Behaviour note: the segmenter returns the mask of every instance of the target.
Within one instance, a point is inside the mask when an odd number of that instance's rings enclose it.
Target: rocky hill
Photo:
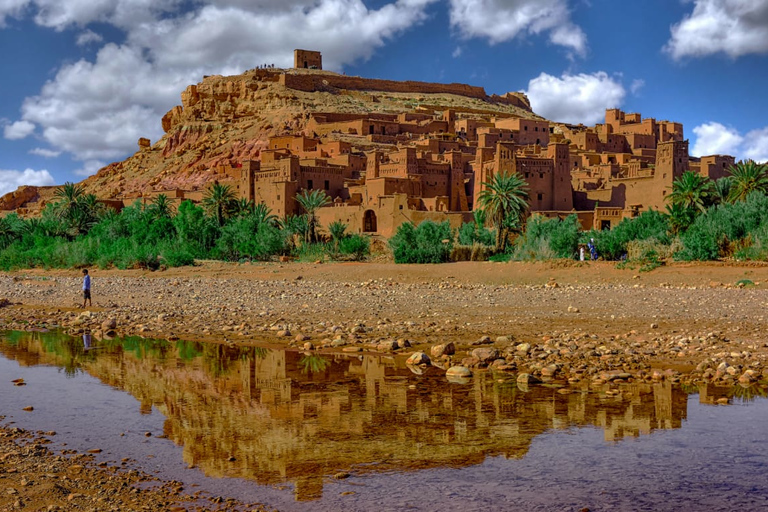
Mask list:
[[[153,143],[147,139],[140,139],[138,152],[123,161],[112,163],[82,182],[87,191],[105,199],[132,197],[151,191],[180,189],[196,191],[217,178],[216,169],[257,158],[270,136],[303,133],[312,112],[365,113],[438,112],[453,108],[458,115],[477,114],[538,118],[531,110],[527,98],[521,93],[488,96],[482,88],[459,84],[441,84],[418,82],[401,82],[350,77],[326,71],[305,69],[255,69],[236,76],[206,76],[199,84],[189,86],[181,95],[182,104],[171,109],[161,120],[165,135]],[[26,207],[32,213],[52,198],[53,187],[26,187],[22,194],[19,190],[0,198],[0,211]]]

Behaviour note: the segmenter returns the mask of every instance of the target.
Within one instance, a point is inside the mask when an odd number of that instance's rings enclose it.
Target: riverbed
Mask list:
[[[269,346],[234,346],[201,342],[71,336],[61,332],[9,332],[2,335],[0,346],[0,410],[6,425],[50,433],[51,450],[96,451],[93,462],[143,471],[162,479],[182,482],[185,488],[280,510],[312,511],[447,510],[768,510],[768,445],[765,441],[768,407],[765,388],[754,386],[683,385],[667,381],[653,382],[522,385],[508,374],[477,370],[471,378],[450,382],[440,368],[410,368],[391,354],[326,354]]]

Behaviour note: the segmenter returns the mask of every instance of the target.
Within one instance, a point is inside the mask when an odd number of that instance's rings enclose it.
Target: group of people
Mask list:
[[[587,245],[587,249],[589,252],[589,258],[595,262],[598,258],[598,254],[594,238],[591,238]],[[583,246],[579,248],[579,260],[584,262],[586,258],[585,249]]]

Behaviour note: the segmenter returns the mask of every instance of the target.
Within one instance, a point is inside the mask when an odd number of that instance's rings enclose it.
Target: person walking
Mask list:
[[[82,272],[84,277],[83,278],[82,291],[83,289],[83,303],[82,308],[84,309],[86,306],[86,301],[90,307],[92,306],[91,293],[91,279],[87,269],[83,269]]]

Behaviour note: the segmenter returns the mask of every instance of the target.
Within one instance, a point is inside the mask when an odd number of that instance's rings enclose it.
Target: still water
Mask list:
[[[437,367],[415,375],[400,361],[388,356],[316,355],[276,349],[126,338],[109,340],[83,339],[55,333],[8,332],[0,334],[0,415],[21,428],[57,432],[52,448],[103,449],[97,460],[115,462],[130,456],[133,466],[163,478],[183,481],[187,488],[264,504],[284,511],[493,510],[768,510],[768,405],[763,388],[715,388],[681,389],[667,383],[622,385],[620,395],[608,396],[600,389],[574,389],[568,395],[545,385],[521,389],[511,377],[480,372],[466,383],[448,382]],[[733,399],[730,407],[712,405],[721,397]],[[22,377],[28,385],[17,388],[9,381]],[[350,478],[333,478],[340,473],[348,473]]]

